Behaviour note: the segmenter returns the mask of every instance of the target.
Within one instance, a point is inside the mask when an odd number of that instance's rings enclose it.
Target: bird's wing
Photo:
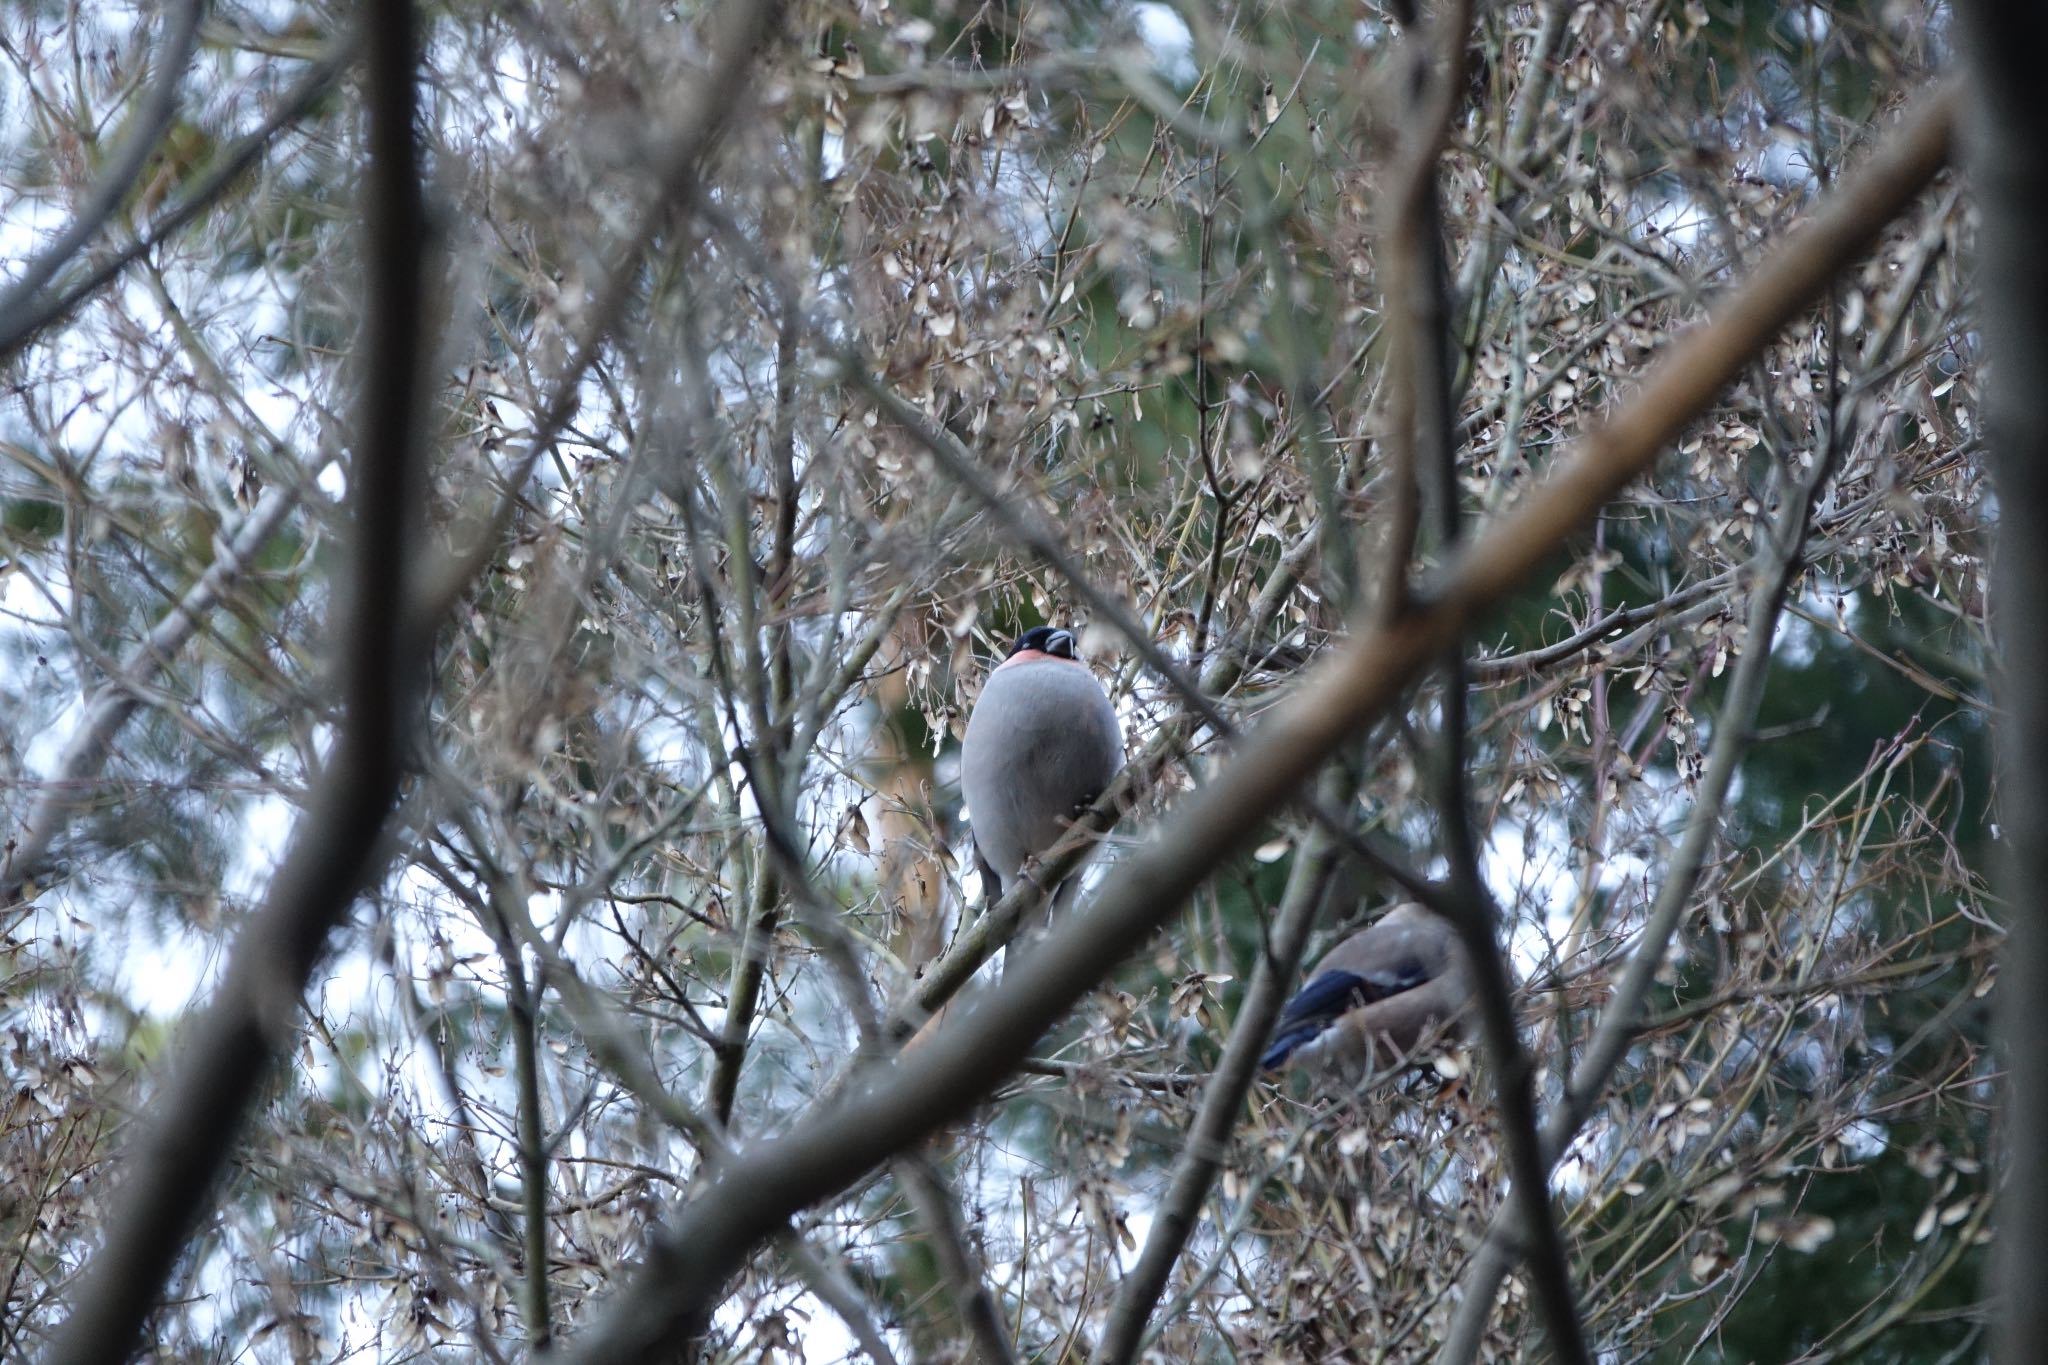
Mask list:
[[[1449,1036],[1462,1031],[1462,1018],[1469,1004],[1461,982],[1441,976],[1422,986],[1346,1012],[1324,1025],[1321,1031],[1297,1046],[1312,1044],[1308,1054],[1317,1057],[1320,1065],[1339,1065],[1355,1071],[1382,1066],[1414,1052],[1422,1039],[1444,1031]]]
[[[1285,1006],[1279,1021],[1280,1028],[1316,1021],[1326,1021],[1375,996],[1374,988],[1363,978],[1349,971],[1329,971],[1316,975]]]
[[[1317,973],[1285,1006],[1278,1022],[1275,1035],[1261,1061],[1263,1067],[1273,1069],[1281,1066],[1295,1050],[1313,1039],[1342,1014],[1372,999],[1382,998],[1378,988],[1366,979],[1351,972],[1338,970]]]
[[[1336,969],[1320,971],[1288,1002],[1276,1027],[1276,1034],[1261,1062],[1267,1070],[1281,1066],[1295,1050],[1316,1039],[1324,1030],[1349,1013],[1381,1004],[1426,985],[1430,979],[1423,963],[1410,954],[1379,958],[1358,970]]]

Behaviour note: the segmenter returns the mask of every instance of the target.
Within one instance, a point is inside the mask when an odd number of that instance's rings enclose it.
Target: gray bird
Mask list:
[[[1261,1064],[1269,1070],[1308,1061],[1363,1071],[1404,1060],[1420,1040],[1443,1025],[1462,1032],[1474,988],[1465,951],[1448,923],[1413,903],[1396,906],[1374,924],[1342,940],[1323,957],[1301,991],[1285,1007]]]
[[[1040,626],[1022,634],[986,682],[970,716],[961,752],[961,787],[971,819],[978,865],[992,901],[1015,879],[1026,860],[1051,846],[1075,816],[1099,797],[1122,764],[1122,741],[1115,709],[1087,666],[1077,658],[1075,637],[1067,630]]]

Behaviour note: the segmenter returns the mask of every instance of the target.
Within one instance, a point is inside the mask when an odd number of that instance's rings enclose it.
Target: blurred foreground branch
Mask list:
[[[376,855],[403,773],[403,751],[417,719],[432,623],[413,620],[402,610],[421,539],[421,412],[423,391],[426,222],[415,129],[417,53],[411,0],[382,0],[364,11],[369,162],[364,190],[367,284],[362,397],[349,485],[354,542],[331,642],[344,715],[318,788],[262,906],[241,935],[210,1006],[191,1027],[179,1064],[129,1148],[122,1185],[101,1246],[74,1287],[52,1358],[70,1365],[115,1365],[126,1359],[191,1230],[210,1200],[248,1106],[293,1035],[304,982],[358,893],[381,866]]]
[[[1995,1301],[1999,1305],[1992,1358],[2014,1365],[2034,1360],[2048,1334],[2048,1296],[2040,1293],[2040,1270],[2048,1261],[2048,1053],[2039,1042],[2048,1007],[2048,926],[2038,896],[2048,879],[2048,595],[2048,426],[2041,408],[2048,391],[2048,261],[2040,246],[2042,215],[2048,211],[2048,127],[2030,54],[2048,35],[2039,11],[1978,2],[1961,6],[1965,54],[1972,74],[1970,169],[1981,210],[1980,297],[1990,367],[1984,402],[1999,511],[1994,615],[1999,661],[2002,852],[2012,920],[2000,966],[1999,1019],[2007,1081],[2003,1102],[2005,1174],[1996,1226]]]

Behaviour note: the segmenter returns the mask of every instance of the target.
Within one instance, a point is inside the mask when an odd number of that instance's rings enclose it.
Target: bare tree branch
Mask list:
[[[987,1283],[980,1258],[971,1247],[959,1216],[957,1199],[934,1158],[922,1150],[898,1158],[892,1165],[932,1247],[967,1334],[976,1346],[975,1359],[1008,1365],[1019,1359]]]
[[[857,1290],[840,1271],[819,1253],[793,1234],[780,1241],[781,1250],[794,1262],[810,1290],[844,1321],[874,1365],[897,1365],[896,1358]]]
[[[1439,824],[1450,873],[1446,892],[1434,901],[1457,931],[1472,965],[1474,994],[1508,1155],[1513,1195],[1526,1235],[1522,1242],[1538,1306],[1558,1359],[1580,1365],[1589,1358],[1537,1130],[1533,1062],[1518,1033],[1511,976],[1499,938],[1500,912],[1483,878],[1466,777],[1470,753],[1468,680],[1462,634],[1443,652],[1442,728],[1434,765]],[[1389,405],[1408,485],[1425,488],[1441,550],[1454,554],[1462,538],[1448,269],[1444,251],[1437,160],[1457,91],[1462,87],[1469,5],[1454,5],[1436,21],[1444,30],[1444,73],[1436,87],[1419,81],[1409,99],[1425,132],[1406,148],[1398,171],[1389,232],[1397,366]],[[1544,72],[1536,70],[1523,94],[1540,100]],[[1404,586],[1388,599],[1405,603],[1405,566],[1395,566]]]
[[[1274,1024],[1296,984],[1307,942],[1326,902],[1339,861],[1337,846],[1321,829],[1312,829],[1301,841],[1273,929],[1270,951],[1260,955],[1249,987],[1215,1069],[1205,1087],[1196,1119],[1175,1162],[1138,1261],[1119,1284],[1102,1335],[1090,1357],[1091,1365],[1122,1365],[1136,1359],[1146,1337],[1145,1327],[1189,1239],[1223,1162]],[[1325,781],[1326,803],[1339,807],[1346,801],[1345,783],[1333,776]]]

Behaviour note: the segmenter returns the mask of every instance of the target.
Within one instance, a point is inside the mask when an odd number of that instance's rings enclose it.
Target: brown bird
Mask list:
[[[1406,1057],[1423,1037],[1442,1026],[1462,1030],[1474,990],[1467,957],[1451,926],[1419,905],[1410,903],[1394,907],[1376,923],[1342,940],[1321,959],[1305,986],[1285,1007],[1261,1065],[1270,1070],[1311,1060],[1319,1064],[1383,1065]]]

